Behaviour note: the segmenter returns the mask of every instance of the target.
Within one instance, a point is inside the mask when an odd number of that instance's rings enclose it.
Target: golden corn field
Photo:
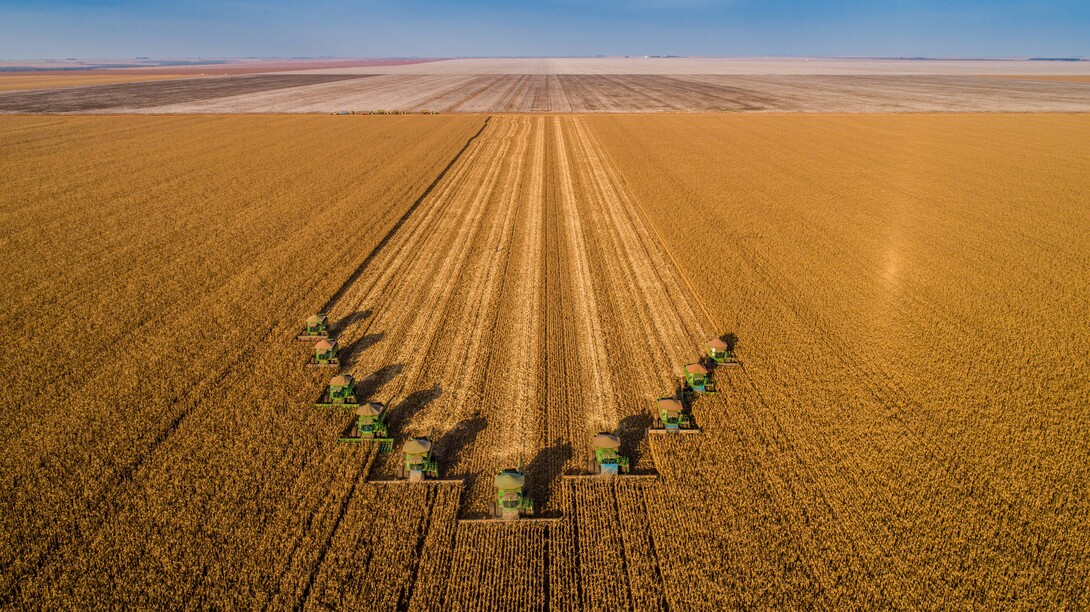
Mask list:
[[[0,421],[0,606],[17,608],[253,608],[459,610],[1090,607],[1090,309],[1090,116],[1055,114],[465,115],[428,116],[7,116],[0,119],[1,315],[9,332],[0,339],[5,420]],[[352,414],[311,407],[333,373],[303,367],[310,347],[293,339],[306,315],[326,312],[359,395],[388,405],[395,452],[412,435],[433,439],[443,481],[394,482],[401,455],[337,442]],[[743,367],[714,371],[720,393],[693,403],[698,435],[647,435],[657,397],[674,394],[681,365],[701,358],[707,339],[737,333]],[[487,521],[496,471],[522,463],[536,514],[515,522]],[[638,477],[583,478],[598,431],[616,431]]]

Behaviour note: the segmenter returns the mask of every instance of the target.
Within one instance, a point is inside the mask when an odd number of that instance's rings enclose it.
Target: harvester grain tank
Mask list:
[[[297,336],[297,340],[302,341],[315,341],[329,337],[329,323],[326,314],[322,313],[318,313],[310,316],[304,322],[304,328],[301,333]]]
[[[697,393],[714,394],[718,392],[717,391],[714,381],[706,367],[700,363],[695,362],[686,364],[683,368],[684,384],[684,392],[692,391]]]
[[[650,433],[699,433],[699,429],[695,428],[690,415],[688,414],[682,401],[672,397],[661,397],[656,400],[656,415]]]
[[[525,479],[520,461],[519,467],[502,470],[494,479],[497,498],[492,504],[492,514],[495,518],[505,520],[516,520],[523,516],[534,516],[534,501],[524,494],[523,490],[525,483]]]
[[[351,409],[358,405],[355,386],[355,381],[351,375],[343,374],[338,374],[331,379],[327,388],[323,393],[322,397],[314,405],[317,407],[325,407]]]
[[[314,347],[314,354],[307,366],[316,367],[334,367],[339,366],[338,344],[336,339],[328,338],[323,338],[316,343]]]
[[[383,404],[375,402],[370,402],[362,405],[355,411],[356,419],[350,426],[346,434],[338,439],[339,442],[356,443],[369,443],[378,445],[379,450],[385,452],[392,449],[393,439],[389,437],[387,421],[387,411]]]
[[[721,338],[714,338],[708,342],[707,346],[708,350],[708,360],[717,367],[737,367],[741,365],[734,352],[733,342],[728,342]]]
[[[594,436],[591,442],[593,453],[589,465],[591,473],[604,476],[613,476],[630,473],[630,462],[628,457],[620,455],[619,450],[621,443],[620,437],[607,432],[601,432]]]
[[[427,437],[411,439],[403,446],[404,460],[399,469],[399,478],[406,479],[410,482],[420,482],[426,478],[438,479],[438,464],[433,455],[433,444]]]

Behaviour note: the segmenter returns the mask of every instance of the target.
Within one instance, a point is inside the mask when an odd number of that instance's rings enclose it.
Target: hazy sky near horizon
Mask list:
[[[686,55],[936,56],[948,57],[1090,56],[1090,0],[831,0],[820,2],[777,0],[540,0],[536,2],[485,0],[442,2],[435,0],[323,1],[303,2],[240,0],[0,0],[0,58],[251,57],[331,56],[344,57],[398,57],[625,55],[663,54]]]

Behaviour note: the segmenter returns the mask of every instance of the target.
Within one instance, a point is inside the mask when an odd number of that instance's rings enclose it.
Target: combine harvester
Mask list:
[[[523,491],[525,480],[520,460],[518,467],[503,470],[494,478],[494,485],[497,491],[497,499],[491,505],[491,513],[493,518],[507,521],[517,520],[524,516],[532,517],[534,513],[534,502]]]
[[[428,437],[413,437],[403,445],[403,456],[399,465],[396,479],[368,481],[372,484],[391,485],[413,483],[443,485],[464,485],[464,479],[439,479],[439,463],[433,452],[433,444]]]
[[[308,367],[339,367],[338,343],[336,339],[328,338],[323,338],[316,343],[314,347],[314,354],[307,364]]]
[[[432,449],[433,445],[431,441],[425,437],[412,438],[403,446],[404,460],[399,466],[398,477],[401,481],[414,482],[423,482],[427,476],[434,480],[438,480],[438,463],[434,458]]]
[[[322,395],[313,405],[320,408],[337,408],[345,410],[356,409],[359,405],[356,395],[355,382],[352,376],[347,374],[338,374],[331,379],[327,388],[323,391]]]
[[[706,364],[712,367],[742,367],[741,363],[737,358],[734,351],[734,346],[736,339],[733,334],[728,334],[723,338],[715,338],[709,341],[707,345],[708,353]]]
[[[529,519],[523,517],[533,517],[535,512],[534,501],[524,492],[525,478],[520,458],[518,467],[501,470],[493,480],[496,493],[496,499],[490,503],[489,518],[477,519],[458,519],[460,524],[478,523],[509,524],[520,522],[560,521],[560,517],[538,518]]]
[[[653,426],[647,433],[652,434],[698,434],[702,431],[694,425],[691,417],[682,400],[672,397],[661,397],[656,400],[656,415]]]
[[[629,458],[620,454],[621,441],[619,437],[609,432],[601,432],[592,437],[591,444],[593,449],[588,464],[588,474],[563,475],[565,479],[595,479],[603,477],[615,477],[624,475],[625,479],[656,479],[658,475],[650,474],[630,475],[631,467]]]
[[[387,412],[383,403],[371,402],[361,405],[356,411],[356,420],[350,424],[344,435],[338,438],[338,442],[349,443],[363,443],[377,445],[379,452],[387,452],[393,449],[393,438],[389,437],[387,421]],[[427,446],[430,455],[430,441]]]
[[[329,325],[327,316],[323,313],[318,313],[307,318],[304,323],[304,328],[301,333],[296,336],[297,341],[315,341],[328,338],[329,334]]]
[[[682,397],[687,399],[692,397],[694,393],[713,395],[717,393],[717,389],[714,380],[705,366],[697,362],[693,362],[683,365]]]

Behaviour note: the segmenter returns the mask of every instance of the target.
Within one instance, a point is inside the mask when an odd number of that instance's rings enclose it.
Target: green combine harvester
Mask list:
[[[338,343],[336,339],[328,338],[323,338],[316,343],[314,347],[314,354],[307,365],[311,367],[339,367]]]
[[[353,409],[359,405],[356,395],[355,382],[352,376],[345,374],[338,374],[331,379],[328,386],[323,392],[322,396],[314,403],[314,407]]]
[[[683,390],[683,394],[699,393],[711,395],[717,393],[715,383],[707,368],[699,363],[695,362],[686,364],[683,368],[683,377],[684,375]]]
[[[672,397],[661,397],[656,400],[656,417],[649,433],[662,434],[668,433],[673,434],[678,433],[683,434],[700,433],[700,429],[696,428],[682,401]]]
[[[307,318],[304,323],[304,328],[300,334],[296,336],[298,341],[315,341],[329,337],[329,323],[326,314],[322,313],[318,313]]]
[[[719,338],[715,338],[709,341],[707,345],[708,351],[708,362],[716,367],[740,367],[741,363],[737,358],[734,351],[734,347],[733,334],[728,334],[727,339]]]
[[[627,474],[631,471],[629,458],[618,454],[621,443],[620,438],[608,432],[600,432],[592,438],[593,455],[590,460],[589,466],[591,474],[603,476],[616,476],[620,474]]]
[[[423,482],[425,478],[438,479],[438,463],[434,458],[432,450],[433,444],[427,437],[410,439],[403,447],[404,460],[399,469],[398,477],[403,480],[407,479],[410,482]]]
[[[567,480],[590,479],[598,479],[604,476],[624,476],[625,480],[652,480],[657,479],[657,474],[631,474],[631,459],[620,454],[621,438],[611,432],[601,432],[592,437],[591,442],[592,451],[588,463],[588,474],[566,474],[562,477]]]
[[[371,402],[361,405],[356,411],[356,418],[344,435],[338,438],[338,442],[351,443],[370,443],[378,446],[379,451],[386,452],[392,450],[393,438],[389,437],[387,421],[387,412],[383,403]],[[430,442],[428,446],[430,452]]]
[[[497,499],[492,504],[492,516],[497,519],[508,521],[516,520],[523,516],[534,516],[534,501],[524,494],[523,489],[525,482],[525,478],[522,472],[522,466],[520,460],[518,468],[506,469],[502,471],[495,477],[494,484],[497,491]]]

